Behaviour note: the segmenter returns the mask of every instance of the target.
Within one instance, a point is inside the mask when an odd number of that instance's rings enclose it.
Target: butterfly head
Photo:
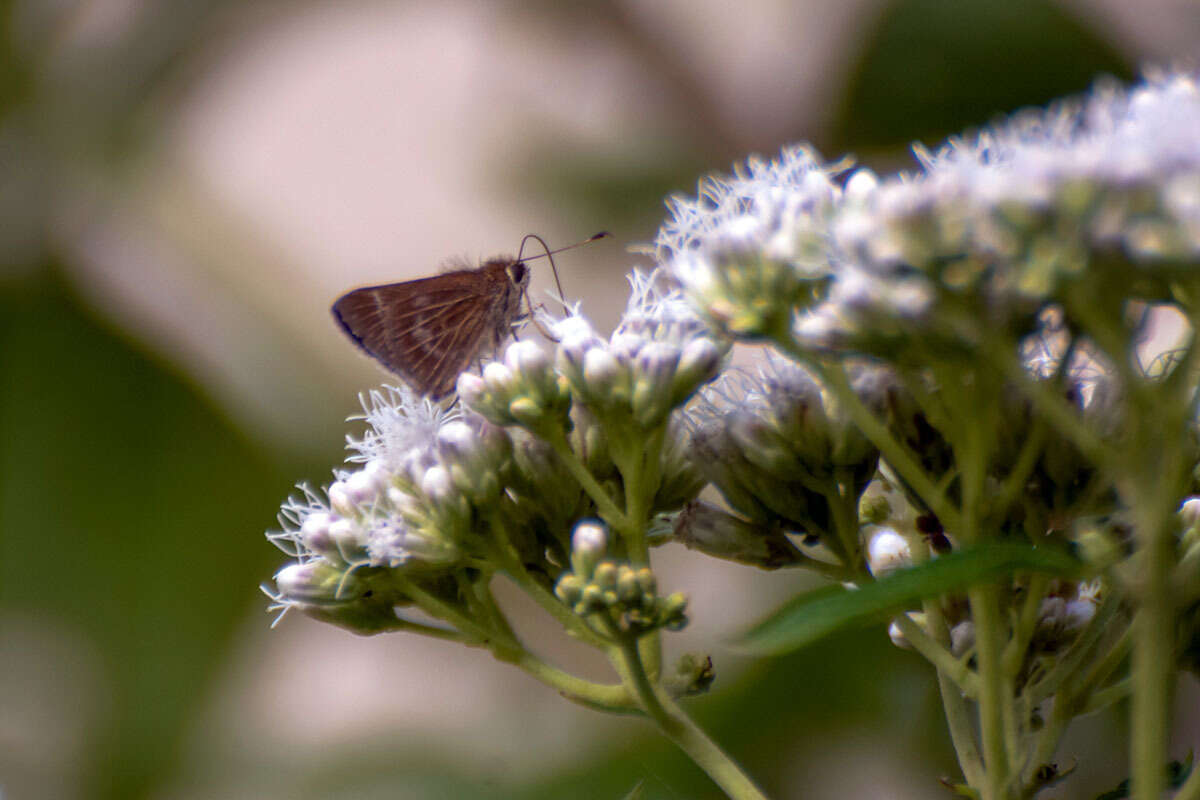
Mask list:
[[[514,261],[506,266],[506,271],[507,275],[512,285],[519,290],[523,292],[527,289],[529,282],[530,276],[528,268],[523,261]]]

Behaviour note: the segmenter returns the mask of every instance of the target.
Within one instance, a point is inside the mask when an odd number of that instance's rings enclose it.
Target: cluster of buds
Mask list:
[[[656,577],[648,566],[637,567],[604,557],[607,547],[607,533],[601,524],[585,521],[577,525],[572,539],[571,570],[559,578],[554,593],[577,614],[586,619],[601,635],[626,634],[636,636],[660,629],[678,630],[686,626],[686,597],[680,592],[663,597],[658,594]]]
[[[495,424],[501,426],[518,425],[534,431],[563,428],[571,405],[571,397],[565,382],[555,373],[551,359],[539,345],[530,341],[516,341],[508,346],[502,362],[491,362],[485,366],[481,377],[468,372],[461,375],[458,384],[458,392],[465,405]]]
[[[280,509],[283,528],[269,537],[297,561],[276,574],[276,604],[326,618],[340,613],[339,621],[361,630],[371,630],[395,621],[391,606],[407,604],[402,581],[412,581],[434,595],[451,591],[443,584],[479,546],[477,540],[490,515],[503,513],[512,503],[502,501],[503,489],[514,471],[513,446],[508,433],[477,416],[449,413],[395,388],[363,400],[368,430],[361,439],[349,441],[359,468],[339,471],[323,496],[305,488],[303,498],[290,500]]]
[[[834,516],[829,505],[834,502],[854,504],[875,471],[879,453],[852,422],[844,407],[811,374],[794,364],[773,358],[755,379],[736,374],[707,394],[707,403],[696,412],[697,429],[693,437],[697,465],[703,475],[719,489],[730,506],[752,522],[799,532],[812,542],[820,540],[831,544],[842,558],[853,557],[830,536]],[[870,408],[880,408],[884,400],[878,391],[882,385],[871,369],[864,368],[854,376],[854,389]]]
[[[645,432],[663,425],[671,411],[685,403],[701,385],[715,377],[728,345],[712,337],[699,319],[687,307],[676,293],[658,291],[658,275],[643,276],[636,271],[631,278],[633,291],[623,322],[606,342],[579,316],[568,317],[556,326],[560,340],[556,364],[579,400],[598,418],[605,422]]]

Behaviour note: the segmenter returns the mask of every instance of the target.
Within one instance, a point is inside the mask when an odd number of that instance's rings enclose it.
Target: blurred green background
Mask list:
[[[1190,0],[1044,2],[953,0],[582,2],[172,2],[168,0],[30,0],[0,5],[0,798],[621,798],[640,780],[647,798],[717,797],[707,778],[639,721],[586,712],[476,651],[398,637],[360,639],[295,615],[273,630],[258,588],[286,559],[262,537],[295,481],[322,484],[338,461],[357,394],[387,379],[343,340],[327,315],[331,299],[353,285],[429,274],[447,256],[481,257],[513,248],[531,230],[561,244],[607,228],[619,242],[582,249],[559,261],[565,287],[603,327],[616,321],[633,258],[619,248],[652,239],[668,192],[692,192],[699,175],[797,140],[811,140],[831,159],[851,151],[879,170],[911,167],[906,147],[916,138],[930,144],[1002,112],[1085,89],[1100,74],[1130,79],[1141,65],[1185,57],[1200,39],[1200,12]],[[843,635],[791,657],[751,664],[725,650],[726,638],[806,584],[806,578],[720,565],[669,546],[663,550],[662,584],[692,593],[694,623],[672,647],[713,652],[719,676],[713,692],[690,703],[698,717],[775,797],[945,797],[938,776],[956,776],[930,672],[914,655],[892,648],[881,628]],[[1125,776],[1116,720],[1098,717],[1079,727],[1060,756],[1081,773],[1055,796],[1091,798]],[[518,602],[527,629],[559,663],[603,676]],[[1181,741],[1200,740],[1200,720],[1182,717]],[[1187,684],[1180,705],[1200,705]]]

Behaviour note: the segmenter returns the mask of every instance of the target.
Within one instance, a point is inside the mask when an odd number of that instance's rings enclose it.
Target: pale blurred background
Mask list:
[[[478,651],[396,635],[363,639],[294,615],[273,630],[257,586],[285,561],[261,536],[296,480],[322,484],[338,461],[358,393],[389,379],[345,340],[329,318],[330,301],[351,286],[428,275],[447,259],[511,252],[529,231],[559,246],[606,228],[616,237],[558,258],[564,288],[606,330],[615,322],[635,258],[625,248],[652,239],[668,192],[694,192],[696,178],[754,152],[772,155],[786,142],[812,140],[831,160],[849,151],[882,170],[911,165],[905,147],[916,138],[929,143],[1004,111],[1085,89],[1101,73],[1130,79],[1141,65],[1198,56],[1200,9],[1192,0],[1010,0],[555,2],[219,2],[30,0],[0,3],[0,798],[621,798],[641,779],[648,798],[718,797],[703,775],[640,721],[583,710]],[[728,637],[805,585],[805,577],[724,566],[670,546],[662,551],[661,584],[691,592],[693,625],[669,647],[713,652],[719,676],[711,695],[690,702],[702,722],[776,797],[945,797],[936,777],[956,774],[929,669],[911,654],[891,649],[881,627],[841,636],[789,658],[747,663],[727,651]],[[1114,716],[1081,724],[1061,756],[1081,773],[1055,796],[1092,798],[1127,775]],[[525,628],[557,661],[600,677],[605,673],[518,601]],[[1177,743],[1200,743],[1200,722],[1181,719]],[[1182,684],[1181,706],[1200,706],[1195,684]],[[541,299],[551,279],[539,265],[532,290]]]

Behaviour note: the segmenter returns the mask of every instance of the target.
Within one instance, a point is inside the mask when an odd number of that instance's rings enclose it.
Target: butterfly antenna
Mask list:
[[[544,254],[536,257],[545,257],[549,260],[559,296],[560,300],[564,299],[563,291],[555,263],[554,263],[551,250],[543,239],[538,234],[528,234],[522,239],[517,258],[518,262],[522,261],[522,256],[524,247],[527,241],[531,239],[536,240],[543,248]]]
[[[544,253],[530,257],[530,259],[546,257],[550,263],[558,292],[559,300],[565,303],[565,296],[552,255],[569,250],[612,235],[606,231],[602,231],[584,240],[571,245],[552,250],[538,234],[527,234],[522,240],[516,261],[522,261],[522,255],[526,242],[531,239],[535,240],[543,247]]]

